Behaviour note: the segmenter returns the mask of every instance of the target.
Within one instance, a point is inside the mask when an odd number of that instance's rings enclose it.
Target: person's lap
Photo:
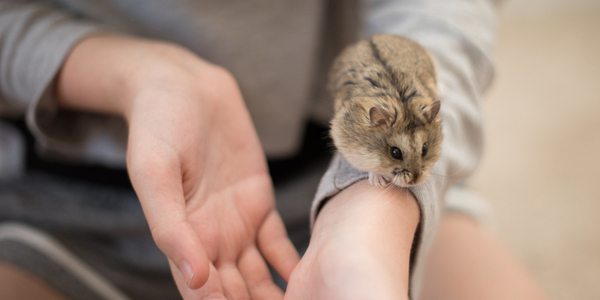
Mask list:
[[[463,300],[500,299],[548,299],[545,294],[525,268],[505,250],[496,237],[487,229],[465,214],[455,213],[448,213],[442,219],[437,237],[432,247],[424,273],[422,299],[427,300],[442,299],[446,300],[459,299]]]
[[[439,299],[545,299],[544,294],[531,277],[502,247],[494,237],[482,226],[467,215],[458,213],[443,215],[438,234],[431,250],[424,276],[422,298],[426,300]],[[338,283],[337,287],[343,287],[355,280],[360,280],[361,275],[367,275],[368,281],[362,281],[362,286],[368,286],[369,281],[385,291],[391,285],[376,276],[387,274],[391,277],[403,276],[388,267],[393,264],[383,265],[377,261],[392,262],[402,258],[393,250],[398,244],[392,239],[385,239],[386,227],[390,222],[372,222],[386,216],[377,214],[391,214],[389,209],[359,210],[361,214],[373,214],[362,218],[354,218],[349,230],[336,230],[334,239],[324,240],[327,236],[313,236],[308,250],[298,269],[304,268],[304,281],[297,280],[294,284],[309,285],[325,279],[323,276],[328,276],[328,282]],[[68,299],[63,293],[14,265],[3,263],[0,266],[0,289],[3,299],[42,299]],[[341,247],[330,242],[353,242],[355,247]],[[335,292],[346,292],[350,289],[328,290],[328,299],[333,299]],[[328,204],[332,215],[341,207]],[[372,268],[364,268],[366,262],[371,262]],[[384,299],[375,293],[369,293],[377,299]],[[364,228],[362,233],[356,234],[356,228]],[[403,289],[394,291],[389,289],[390,293],[402,293]],[[371,232],[379,234],[382,239],[378,239]],[[378,268],[388,269],[386,272],[379,272]],[[341,299],[350,299],[345,296],[340,294]],[[388,241],[385,247],[377,247]],[[383,248],[388,251],[373,251]],[[344,278],[334,278],[343,274]],[[352,289],[360,286],[352,284]]]
[[[35,300],[39,299],[56,300],[70,300],[67,296],[48,284],[18,267],[4,263],[0,263],[0,298],[7,300]]]
[[[432,249],[432,259],[426,270],[423,288],[422,300],[443,299],[545,299],[542,293],[526,272],[501,250],[501,246],[492,240],[490,236],[481,235],[482,230],[466,216],[462,215],[443,216],[439,236]],[[17,299],[21,300],[34,299],[65,300],[69,299],[61,292],[19,268],[8,264],[0,264],[0,293],[3,299]],[[494,284],[490,285],[490,281],[478,282],[475,280],[485,278],[476,275],[481,272],[485,272],[485,268],[469,268],[465,278],[464,269],[460,275],[449,270],[453,260],[474,258],[471,252],[477,252],[476,249],[469,250],[469,244],[477,244],[482,242],[486,243],[489,248],[489,256],[501,256],[503,261],[511,261],[510,265],[499,264],[499,269],[507,271],[499,273],[497,269],[489,271],[499,275]],[[463,244],[461,248],[468,251],[463,253],[453,251],[444,254],[445,250],[452,249],[453,243],[449,239],[456,235],[461,235],[465,238],[473,240],[467,244]],[[467,264],[471,266],[476,266],[483,261],[478,259]],[[520,297],[506,297],[501,293],[509,293]]]

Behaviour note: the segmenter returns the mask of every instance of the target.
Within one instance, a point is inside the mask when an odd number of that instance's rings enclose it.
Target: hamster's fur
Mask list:
[[[334,62],[329,74],[328,90],[333,98],[335,114],[331,122],[331,135],[337,149],[348,162],[358,170],[369,172],[371,185],[386,186],[390,183],[403,187],[416,185],[424,181],[430,174],[430,170],[441,154],[442,140],[441,118],[439,114],[440,102],[436,86],[436,76],[433,58],[422,46],[408,39],[390,35],[377,35],[346,48]]]

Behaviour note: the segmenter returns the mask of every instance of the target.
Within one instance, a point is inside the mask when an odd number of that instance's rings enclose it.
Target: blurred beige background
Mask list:
[[[489,199],[495,209],[497,233],[509,249],[527,266],[554,300],[575,299],[583,300],[600,299],[600,1],[544,0],[506,1],[501,13],[496,51],[497,73],[494,85],[484,98],[483,108],[486,120],[486,154],[479,170],[470,183],[474,190]]]

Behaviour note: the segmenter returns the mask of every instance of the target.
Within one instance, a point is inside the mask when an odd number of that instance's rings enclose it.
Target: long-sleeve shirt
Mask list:
[[[326,72],[334,55],[345,45],[357,38],[379,33],[397,34],[415,40],[430,51],[437,61],[437,81],[442,94],[443,149],[441,157],[431,171],[437,175],[411,190],[418,200],[421,211],[421,221],[416,259],[411,278],[411,293],[414,299],[418,297],[420,270],[440,217],[444,191],[452,184],[464,179],[473,172],[482,154],[482,119],[479,101],[481,94],[489,85],[493,77],[492,50],[495,26],[495,0],[381,0],[360,2],[337,0],[308,0],[304,1],[260,0],[231,1],[209,0],[188,1],[153,0],[4,0],[0,4],[0,115],[9,118],[24,118],[38,143],[40,152],[51,159],[125,167],[127,125],[118,117],[62,110],[56,105],[54,82],[63,62],[77,43],[90,35],[113,32],[169,41],[184,46],[203,58],[227,68],[237,79],[265,152],[269,158],[287,157],[299,149],[304,123],[309,119],[327,122],[332,115],[333,104],[324,90]],[[313,222],[320,203],[366,175],[353,169],[337,154],[321,182],[313,206]],[[0,120],[0,178],[22,175],[23,142],[18,133]]]

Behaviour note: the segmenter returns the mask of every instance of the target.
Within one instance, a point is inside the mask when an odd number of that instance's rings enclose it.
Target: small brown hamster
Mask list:
[[[441,103],[438,95],[434,62],[432,56],[421,46],[415,42],[405,38],[389,35],[377,35],[347,47],[334,62],[329,74],[328,90],[333,98],[335,114],[331,122],[331,133],[335,146],[345,159],[356,169],[369,173],[369,183],[378,186],[386,186],[391,183],[403,187],[414,186],[424,181],[430,174],[430,170],[441,154],[442,140],[441,118],[439,112]]]

